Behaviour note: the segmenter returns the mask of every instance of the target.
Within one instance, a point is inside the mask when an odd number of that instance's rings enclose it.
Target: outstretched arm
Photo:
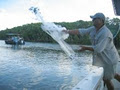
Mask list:
[[[63,32],[73,35],[77,35],[80,34],[79,30],[75,29],[77,30],[63,30]]]

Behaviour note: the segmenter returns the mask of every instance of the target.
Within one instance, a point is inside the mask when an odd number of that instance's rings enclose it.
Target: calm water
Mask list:
[[[88,72],[91,71],[93,67],[91,67],[91,59],[92,57],[90,53],[89,52],[81,53],[77,53],[78,59],[79,60],[70,60],[60,49],[59,45],[55,44],[41,43],[31,43],[27,42],[26,45],[25,45],[21,47],[16,47],[8,45],[5,44],[4,41],[0,41],[0,90],[70,90],[74,86],[83,78],[90,73]],[[78,48],[78,46],[74,45],[74,49]]]

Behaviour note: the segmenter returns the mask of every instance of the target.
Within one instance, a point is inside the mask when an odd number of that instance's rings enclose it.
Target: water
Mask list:
[[[87,75],[89,74],[89,73],[93,68],[91,65],[91,55],[89,52],[81,53],[77,53],[78,57],[78,60],[75,61],[68,58],[66,54],[63,52],[58,44],[40,43],[34,43],[26,42],[26,45],[19,47],[7,45],[3,42],[5,41],[0,41],[0,52],[1,50],[0,57],[0,90],[70,90],[74,86],[82,79]],[[74,45],[73,44],[74,49],[79,46]]]

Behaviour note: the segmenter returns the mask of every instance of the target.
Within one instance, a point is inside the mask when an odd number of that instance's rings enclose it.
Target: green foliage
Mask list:
[[[42,30],[40,26],[41,26],[41,23],[30,23],[32,24],[28,24],[21,26],[15,27],[11,29],[8,29],[0,31],[0,39],[5,40],[7,32],[8,33],[18,33],[22,35],[25,40],[25,41],[38,42],[46,42],[55,43],[55,41],[47,34]],[[67,28],[67,29],[72,30],[72,29],[85,28],[92,26],[92,22],[91,21],[87,21],[79,20],[80,21],[72,22],[67,22],[55,23],[57,24]],[[67,38],[66,42],[74,44],[90,44],[90,41],[88,36],[82,37],[79,35],[70,35],[68,39]],[[118,28],[118,24],[120,21],[120,19],[116,18],[111,19],[107,18],[106,19],[106,24],[113,34],[115,34],[117,32]],[[120,32],[115,39],[115,42],[116,46],[120,46]]]

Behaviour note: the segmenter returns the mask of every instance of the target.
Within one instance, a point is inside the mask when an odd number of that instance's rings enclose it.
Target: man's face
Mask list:
[[[91,21],[93,21],[93,25],[96,27],[99,27],[102,23],[103,25],[103,23],[102,19],[98,18],[95,18]]]

